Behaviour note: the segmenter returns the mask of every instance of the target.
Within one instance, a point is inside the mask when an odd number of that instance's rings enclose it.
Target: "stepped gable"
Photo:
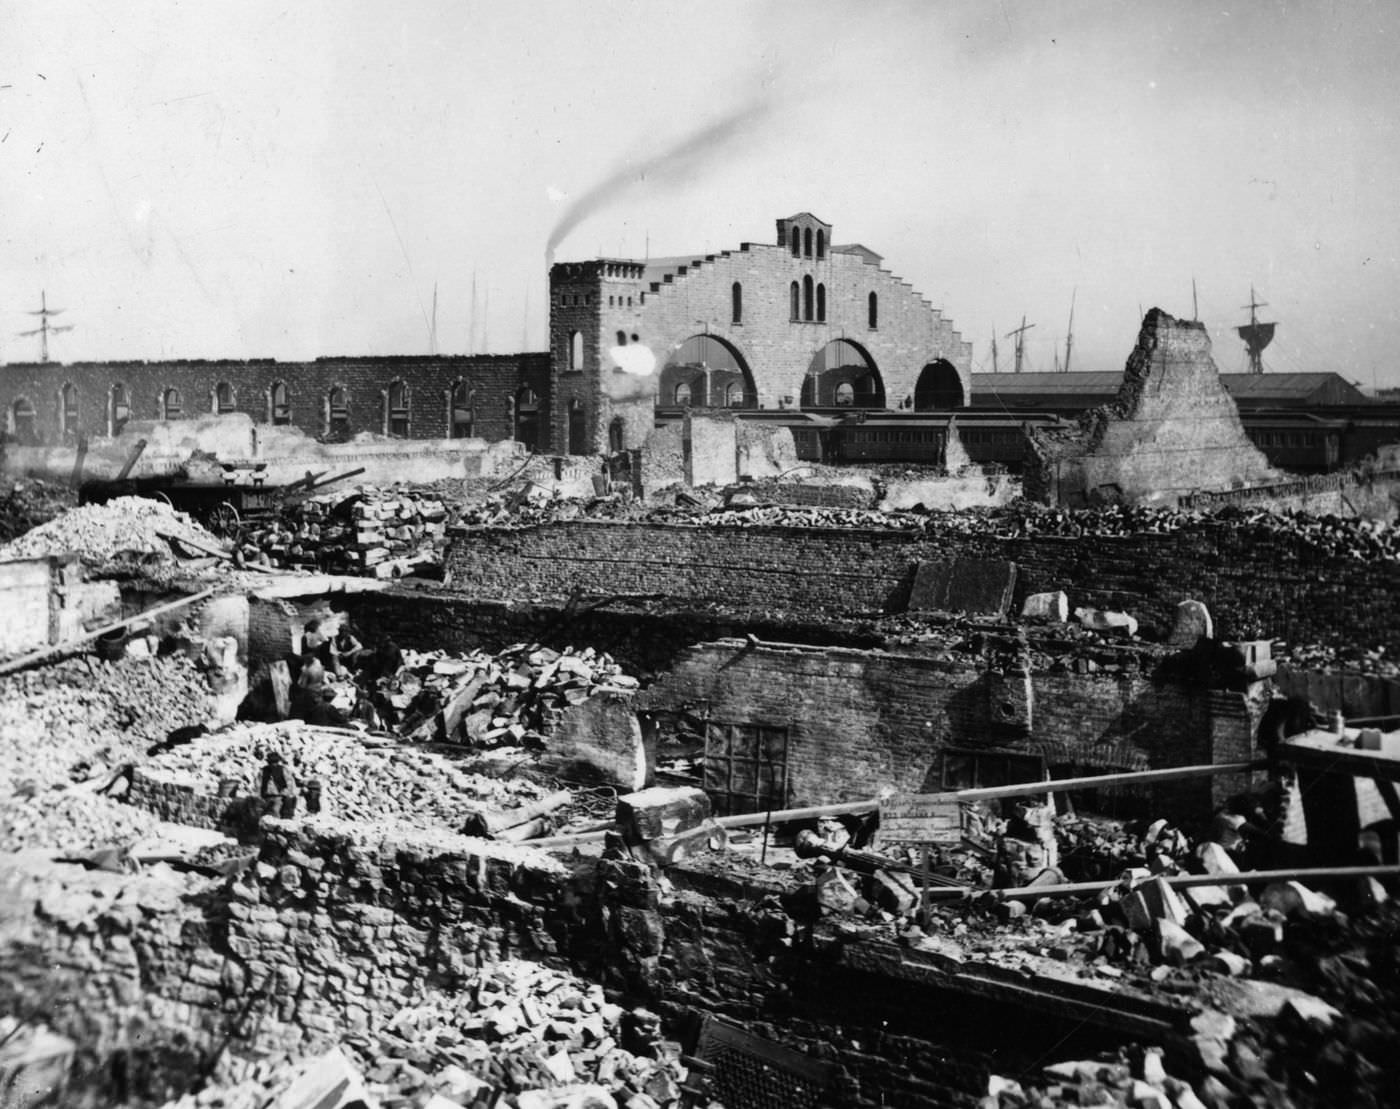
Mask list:
[[[1246,436],[1235,404],[1223,385],[1211,355],[1210,337],[1202,323],[1177,319],[1155,307],[1144,318],[1135,349],[1128,359],[1118,394],[1113,403],[1084,412],[1073,431],[1034,434],[1033,448],[1038,463],[1027,476],[1027,494],[1043,500],[1071,505],[1102,500],[1141,503],[1168,501],[1195,491],[1226,489],[1277,480],[1278,474]]]

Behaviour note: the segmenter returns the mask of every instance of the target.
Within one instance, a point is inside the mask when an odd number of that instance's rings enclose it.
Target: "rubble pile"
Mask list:
[[[59,852],[85,852],[104,846],[130,844],[150,833],[158,823],[154,816],[113,799],[87,792],[52,790],[25,797],[11,796],[0,807],[0,853],[37,849]]]
[[[396,727],[400,734],[431,734],[448,741],[464,741],[480,746],[540,744],[549,729],[552,713],[567,706],[582,703],[601,690],[636,689],[638,684],[609,654],[591,649],[559,651],[535,644],[515,644],[494,655],[480,650],[460,656],[441,652],[405,651],[399,691],[389,699],[404,714]]]
[[[552,496],[541,489],[537,494],[529,487],[519,490],[489,495],[482,503],[463,509],[456,523],[462,527],[522,528],[576,519],[647,519],[655,516],[628,495],[610,494],[584,500]]]
[[[279,520],[244,531],[240,541],[264,557],[255,560],[274,567],[312,570],[365,576],[396,577],[421,564],[440,561],[446,538],[447,509],[441,498],[405,489],[383,490],[364,485],[348,495],[343,492],[310,498],[285,508]]]
[[[0,543],[7,543],[69,510],[76,504],[76,494],[70,486],[55,484],[36,479],[10,480],[0,480]]]
[[[659,1020],[642,1010],[628,1012],[604,999],[602,988],[541,965],[521,960],[506,960],[474,972],[451,994],[435,991],[404,1006],[385,1026],[343,1039],[338,1049],[316,1061],[329,1080],[351,1079],[382,1105],[438,1109],[558,1109],[567,1105],[595,1109],[670,1109],[679,1105],[687,1070],[679,1060],[679,1045],[657,1038]],[[245,1066],[239,1083],[168,1102],[164,1109],[254,1109],[279,1104],[306,1063],[271,1057]]]
[[[78,506],[33,529],[0,548],[0,561],[33,558],[76,551],[90,565],[103,565],[113,561],[120,552],[134,551],[170,558],[172,549],[163,534],[189,539],[207,546],[218,546],[218,540],[185,513],[177,511],[164,501],[144,497],[122,496],[105,503]]]
[[[1137,1059],[1130,1062],[1126,1052],[1111,1060],[1083,1060],[1057,1063],[1044,1067],[1039,1078],[1018,1080],[993,1075],[989,1081],[989,1094],[981,1101],[981,1109],[1054,1109],[1060,1106],[1091,1106],[1100,1109],[1204,1109],[1204,1104],[1190,1083],[1168,1074],[1163,1066],[1161,1048],[1136,1053]]]
[[[166,739],[173,729],[204,723],[209,713],[207,681],[186,657],[176,655],[153,658],[126,658],[111,663],[87,655],[0,678],[0,734],[7,740],[0,748],[0,803],[27,782],[42,790],[99,775],[141,758],[149,747]]]
[[[715,527],[745,527],[754,526],[777,527],[867,529],[899,531],[916,531],[922,529],[922,521],[915,515],[903,512],[884,512],[870,509],[803,507],[780,505],[765,505],[746,508],[720,509],[695,518],[694,523]]]
[[[458,761],[433,752],[410,746],[376,746],[348,732],[294,724],[253,728],[204,736],[156,756],[141,766],[143,774],[193,784],[200,793],[213,796],[222,784],[235,795],[257,794],[266,754],[277,751],[290,771],[294,787],[303,790],[313,781],[319,785],[321,810],[334,819],[356,822],[389,821],[422,828],[460,830],[470,816],[485,807],[507,809],[542,798],[549,789],[523,777],[497,778],[464,769]]]

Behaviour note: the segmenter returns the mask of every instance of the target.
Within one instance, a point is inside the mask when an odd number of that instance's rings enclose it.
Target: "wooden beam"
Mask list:
[[[197,593],[161,604],[59,643],[38,650],[0,664],[0,675],[11,673],[43,661],[48,657],[70,651],[109,632],[197,602],[212,596],[218,590],[210,588]]]
[[[1267,768],[1268,762],[1260,760],[1217,764],[1207,764],[1151,770],[1022,783],[1005,786],[960,790],[956,795],[959,801],[974,801],[1062,792],[1078,789],[1091,789],[1109,785],[1133,785],[1175,781],[1226,774],[1248,772]]]

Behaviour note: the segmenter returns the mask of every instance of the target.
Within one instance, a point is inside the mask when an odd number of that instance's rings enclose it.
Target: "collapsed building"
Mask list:
[[[697,258],[568,262],[551,267],[551,352],[517,359],[439,359],[313,363],[289,377],[278,364],[197,364],[175,385],[158,365],[70,381],[72,367],[35,367],[6,381],[55,400],[49,415],[8,400],[14,437],[47,439],[47,472],[103,474],[101,493],[32,485],[7,498],[0,591],[25,624],[0,638],[0,1086],[7,1104],[555,1109],[709,1106],[1383,1104],[1396,1079],[1397,812],[1400,532],[1375,518],[1282,512],[1281,477],[1247,441],[1198,326],[1149,312],[1116,402],[1070,434],[1040,436],[1026,486],[1065,507],[1036,506],[965,462],[953,415],[968,399],[970,351],[948,322],[861,246],[832,245],[831,226],[806,213],[778,222],[778,241]],[[873,431],[937,450],[938,465],[902,472],[800,466],[791,433],[741,416],[832,405],[948,415],[923,444],[895,418]],[[178,508],[199,489],[238,513],[218,535]],[[1229,486],[1275,490],[1270,504],[1179,496]],[[211,413],[187,420],[186,397],[207,397]],[[136,381],[162,409],[133,410]],[[657,428],[659,408],[696,408]]]

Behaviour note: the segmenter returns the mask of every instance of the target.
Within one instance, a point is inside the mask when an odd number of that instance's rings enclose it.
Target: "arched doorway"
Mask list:
[[[863,348],[850,340],[840,339],[827,344],[811,359],[802,388],[801,408],[848,407],[878,409],[885,408],[885,392],[883,382],[873,360]]]
[[[538,395],[528,386],[524,386],[516,393],[514,404],[514,439],[527,445],[531,451],[535,451],[539,443],[539,422],[540,416]]]
[[[732,344],[714,335],[700,334],[689,338],[671,350],[662,368],[657,401],[659,407],[698,407],[758,408],[757,391],[751,374],[742,356]]]
[[[124,385],[119,383],[112,386],[109,396],[109,421],[110,434],[114,436],[120,435],[131,415],[129,396]]]
[[[956,368],[944,358],[925,365],[916,382],[914,393],[914,407],[916,411],[946,410],[964,407],[966,400],[961,380]]]

